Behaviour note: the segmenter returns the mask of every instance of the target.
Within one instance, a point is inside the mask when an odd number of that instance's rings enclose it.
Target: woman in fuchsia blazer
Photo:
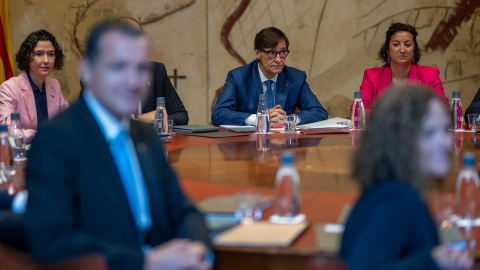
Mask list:
[[[365,109],[368,114],[378,96],[382,94],[391,84],[417,84],[425,86],[432,89],[443,100],[448,104],[448,98],[445,96],[443,87],[439,77],[439,70],[436,68],[418,65],[421,55],[419,47],[416,40],[418,34],[414,27],[409,25],[398,23],[393,23],[386,32],[386,39],[378,55],[385,64],[379,68],[372,68],[365,70],[364,76],[360,88]]]
[[[20,122],[24,135],[26,143],[29,143],[35,134],[39,124],[47,120],[52,118],[60,112],[68,108],[69,104],[63,97],[59,82],[55,79],[48,77],[54,69],[62,69],[64,56],[61,48],[52,34],[44,30],[40,30],[30,34],[22,44],[16,55],[16,61],[18,69],[22,71],[19,76],[11,78],[0,85],[0,123],[10,124],[10,119],[11,113],[18,112],[20,115]]]

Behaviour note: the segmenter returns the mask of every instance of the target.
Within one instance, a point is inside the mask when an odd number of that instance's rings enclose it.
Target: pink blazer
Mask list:
[[[362,92],[362,100],[367,114],[370,112],[371,108],[377,97],[383,93],[391,85],[392,79],[392,72],[390,64],[386,64],[379,68],[371,68],[365,70],[362,83],[359,90]],[[432,67],[423,66],[416,64],[412,64],[409,73],[409,83],[418,84],[431,88],[443,100],[448,104],[448,98],[445,96],[443,87],[439,77],[439,69]]]
[[[16,112],[20,113],[20,123],[25,137],[26,143],[30,143],[31,139],[35,135],[37,128],[37,118],[36,105],[33,91],[26,73],[24,70],[19,76],[11,78],[0,85],[0,123],[6,123],[10,125],[10,117],[11,113]],[[50,120],[56,115],[69,107],[68,103],[63,97],[59,82],[55,79],[47,77],[45,81],[45,85],[48,111],[48,116]]]

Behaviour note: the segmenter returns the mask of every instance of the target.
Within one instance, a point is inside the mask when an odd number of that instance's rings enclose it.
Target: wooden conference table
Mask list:
[[[345,206],[354,203],[358,195],[357,186],[351,181],[350,172],[351,157],[360,134],[354,131],[350,134],[329,134],[313,135],[277,133],[266,135],[252,134],[248,136],[220,138],[209,138],[176,134],[165,146],[169,161],[176,170],[182,183],[183,188],[193,201],[198,202],[214,195],[227,195],[249,190],[265,194],[273,194],[275,174],[279,166],[280,154],[286,150],[295,152],[295,163],[301,179],[301,211],[306,214],[310,226],[287,248],[259,248],[214,246],[217,262],[220,269],[346,269],[345,265],[338,261],[334,252],[319,252],[315,238],[315,228],[321,223],[337,223],[340,215]],[[435,183],[435,193],[453,193],[455,189],[455,181],[461,166],[462,153],[470,151],[480,156],[480,136],[469,132],[451,132],[455,143],[452,152],[452,170],[446,178]],[[272,206],[264,211],[264,218],[273,214]],[[364,155],[368,159],[368,152]]]

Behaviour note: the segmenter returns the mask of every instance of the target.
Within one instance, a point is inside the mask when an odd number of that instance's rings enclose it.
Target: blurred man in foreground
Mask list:
[[[147,82],[150,78],[150,50],[147,38],[129,24],[122,22],[104,22],[95,27],[88,38],[85,57],[80,66],[86,90],[77,103],[39,130],[33,142],[29,155],[26,180],[29,193],[26,218],[27,229],[32,255],[39,260],[49,262],[89,253],[98,253],[104,255],[111,269],[209,269],[211,264],[204,259],[207,249],[208,237],[203,218],[181,191],[175,174],[167,163],[160,144],[151,127],[128,119],[129,115],[136,109],[141,98],[147,92]]]

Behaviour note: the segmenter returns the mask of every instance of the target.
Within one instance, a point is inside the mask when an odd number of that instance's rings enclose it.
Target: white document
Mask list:
[[[341,129],[350,128],[351,126],[351,120],[343,118],[338,117],[334,117],[329,119],[312,123],[297,126],[298,128],[303,129],[309,129],[328,128],[336,128]]]

